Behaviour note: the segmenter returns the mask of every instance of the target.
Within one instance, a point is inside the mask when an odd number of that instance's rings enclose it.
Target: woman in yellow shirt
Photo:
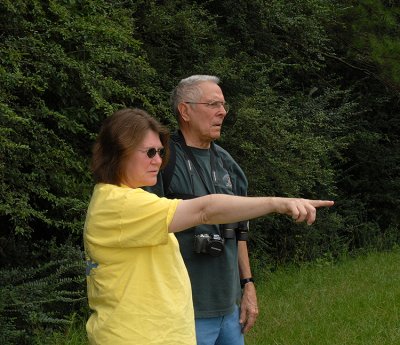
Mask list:
[[[298,222],[305,221],[309,224],[314,223],[317,207],[334,205],[332,201],[325,201],[269,197],[241,197],[225,195],[209,195],[190,200],[166,199],[144,191],[141,187],[154,185],[157,180],[157,175],[168,159],[168,131],[156,120],[141,109],[121,109],[104,121],[93,150],[92,169],[96,183],[87,212],[84,233],[84,242],[87,259],[87,282],[89,305],[93,311],[87,323],[87,333],[91,344],[112,345],[195,345],[194,318],[190,283],[186,269],[179,251],[178,243],[173,233],[201,224],[225,224],[253,218],[275,212],[289,215]]]

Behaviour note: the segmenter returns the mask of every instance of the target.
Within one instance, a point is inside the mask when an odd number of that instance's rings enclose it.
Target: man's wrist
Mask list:
[[[244,288],[246,284],[250,283],[254,283],[254,278],[252,277],[248,277],[250,278],[245,278],[240,280],[241,287],[242,289]]]

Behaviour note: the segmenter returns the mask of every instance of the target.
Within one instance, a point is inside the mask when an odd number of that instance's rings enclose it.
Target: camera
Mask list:
[[[220,235],[216,234],[201,234],[195,235],[194,242],[194,251],[197,253],[205,253],[215,257],[219,256],[223,253],[224,245],[224,239]]]

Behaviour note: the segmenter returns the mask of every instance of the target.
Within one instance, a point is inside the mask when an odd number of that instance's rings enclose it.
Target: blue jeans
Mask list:
[[[239,321],[239,309],[236,305],[235,311],[231,314],[220,317],[206,318],[195,318],[196,331],[197,345],[244,345],[244,338]]]

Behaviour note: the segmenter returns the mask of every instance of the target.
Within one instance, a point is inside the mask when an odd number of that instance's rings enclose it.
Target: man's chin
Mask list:
[[[221,131],[219,130],[215,130],[217,131],[213,131],[211,134],[212,139],[215,140],[220,138],[221,136]]]

